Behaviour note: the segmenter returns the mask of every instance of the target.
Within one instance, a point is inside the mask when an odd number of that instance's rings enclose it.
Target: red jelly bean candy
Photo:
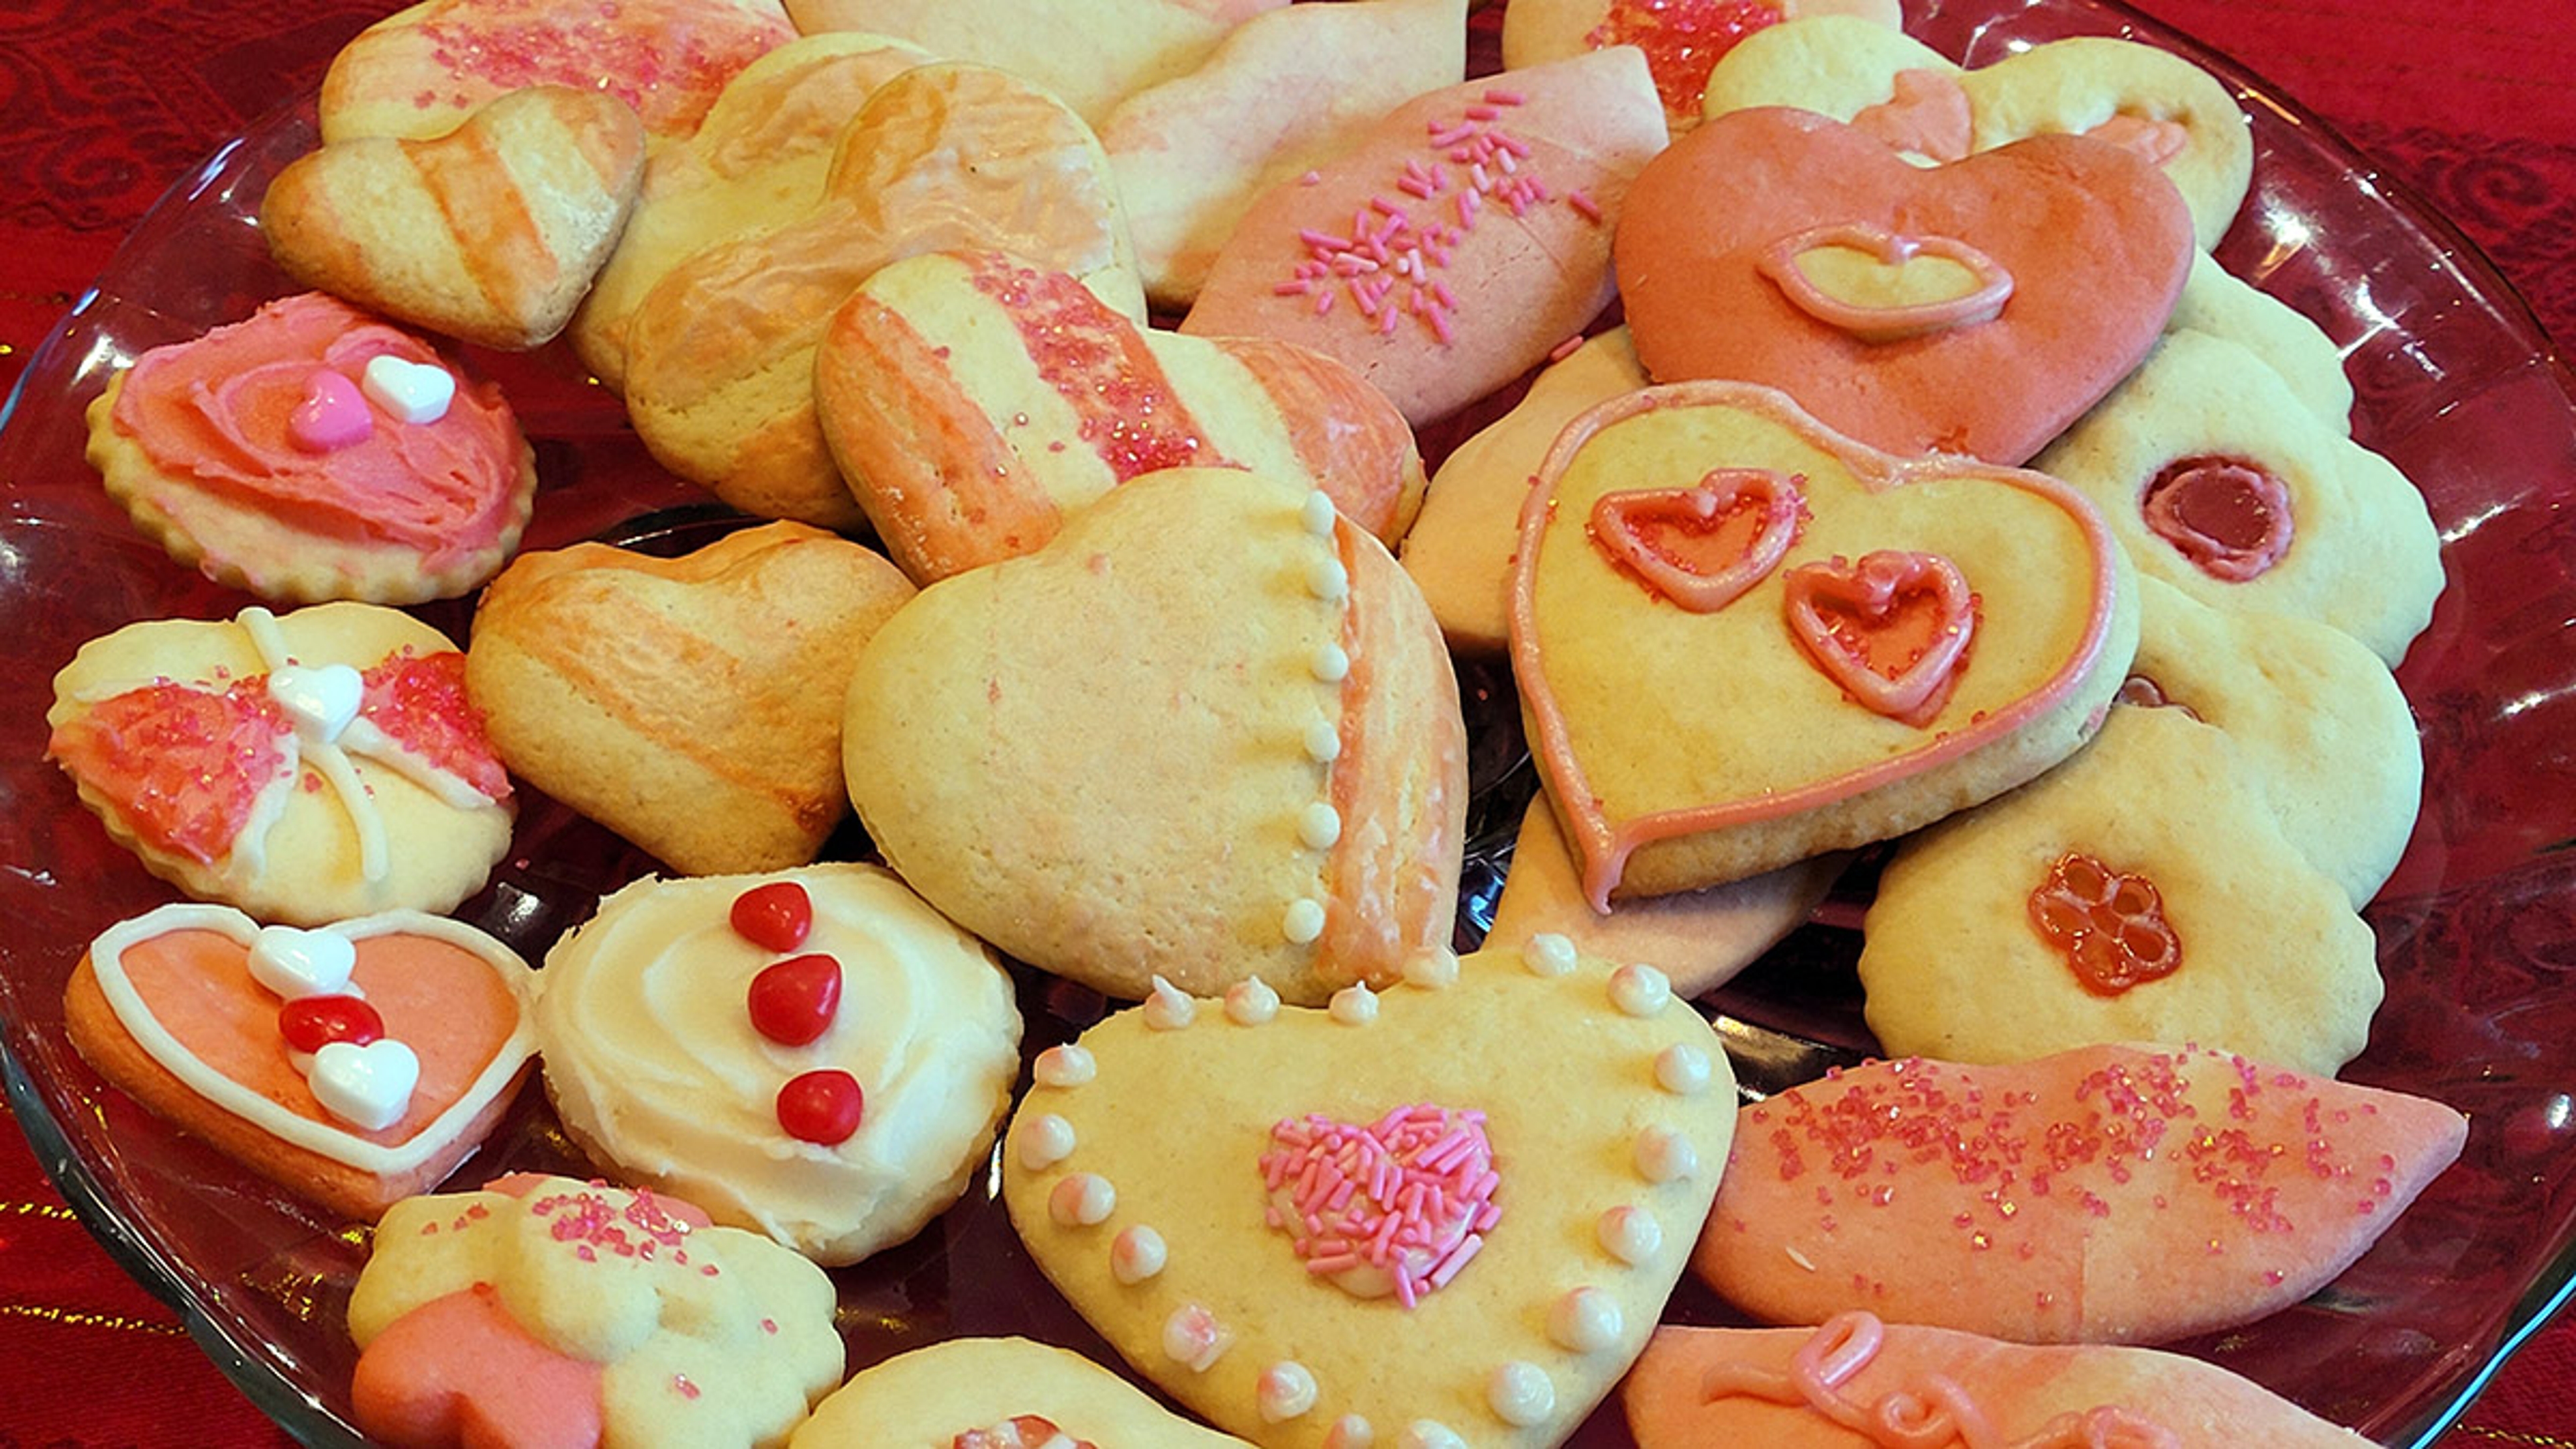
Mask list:
[[[382,1017],[366,1000],[350,995],[325,995],[299,998],[285,1003],[279,1013],[279,1029],[291,1051],[311,1055],[333,1041],[345,1041],[363,1047],[384,1035]]]
[[[780,1126],[794,1138],[826,1146],[835,1146],[851,1137],[861,1124],[864,1102],[861,1086],[850,1073],[837,1069],[826,1068],[805,1072],[789,1080],[779,1091],[775,1106]]]
[[[775,952],[793,951],[803,944],[810,931],[813,917],[810,899],[802,886],[794,881],[778,881],[755,887],[736,898],[729,917],[734,930],[753,943]]]
[[[780,961],[758,972],[747,990],[747,1006],[753,1026],[764,1038],[784,1046],[802,1046],[819,1038],[835,1020],[843,979],[837,960],[826,954],[806,954]]]

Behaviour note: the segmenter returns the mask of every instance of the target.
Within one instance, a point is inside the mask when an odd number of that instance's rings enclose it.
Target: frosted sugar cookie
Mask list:
[[[2211,1049],[2092,1046],[2012,1065],[1973,1067],[1916,1058],[1850,1068],[1750,1106],[1692,1268],[1728,1301],[1767,1322],[1815,1324],[1861,1306],[1899,1321],[1936,1325],[2021,1342],[2165,1342],[2239,1325],[2306,1298],[2356,1260],[2461,1151],[2467,1120],[2440,1102],[2298,1074]]]
[[[154,874],[201,899],[231,903],[264,920],[309,926],[401,907],[443,913],[479,889],[508,846],[515,807],[510,784],[464,688],[464,657],[435,630],[394,609],[343,601],[277,615],[253,606],[228,623],[172,620],[137,623],[87,643],[55,677],[47,754],[69,773],[85,805]]]
[[[1287,1000],[1316,1005],[1350,984],[1389,985],[1410,957],[1448,943],[1456,907],[1466,800],[1464,737],[1453,670],[1419,595],[1380,545],[1305,486],[1235,470],[1175,469],[1138,477],[1073,515],[1041,550],[929,586],[868,641],[849,686],[844,748],[849,795],[884,857],[935,905],[1015,958],[1133,1000],[1162,980],[1209,997],[1257,975]]]
[[[311,930],[260,925],[227,906],[174,903],[109,928],[85,952],[65,993],[65,1028],[75,1048],[112,1083],[192,1134],[329,1211],[371,1220],[398,1199],[434,1188],[474,1152],[512,1101],[533,1058],[536,1036],[525,1015],[535,986],[527,965],[503,943],[460,923],[415,912],[384,913]]]
[[[1244,1442],[1177,1417],[1123,1379],[1070,1351],[1024,1339],[956,1338],[914,1350],[863,1370],[823,1401],[791,1441],[790,1449],[876,1449],[880,1446],[917,1444],[945,1449],[1042,1449],[1065,1444],[1121,1445],[1144,1449],[1242,1449]]]
[[[1785,21],[1813,15],[1844,15],[1895,31],[1903,19],[1897,0],[1516,0],[1505,12],[1501,43],[1505,66],[1517,69],[1609,46],[1633,45],[1646,55],[1670,125],[1677,135],[1700,121],[1702,96],[1713,65],[1746,36]]]
[[[2330,1075],[2362,1050],[2382,992],[2372,934],[2337,883],[2316,871],[2282,835],[2262,788],[2227,735],[2178,709],[2117,705],[2090,747],[2030,785],[1906,840],[1889,863],[1868,916],[1859,968],[1868,1023],[1888,1053],[1967,1062],[2014,1062],[2100,1042],[2199,1044],[2305,1072]]]
[[[847,1264],[909,1237],[957,1198],[991,1142],[1018,1071],[1020,1023],[1010,979],[988,952],[879,867],[827,863],[772,875],[645,879],[620,890],[547,954],[536,1016],[547,1087],[570,1136],[620,1177],[693,1199],[720,1221],[758,1231],[825,1265]]]
[[[113,497],[175,558],[218,582],[285,604],[341,599],[406,605],[470,592],[508,560],[530,515],[536,480],[532,451],[497,386],[465,377],[454,361],[418,338],[327,295],[306,293],[269,302],[244,321],[141,354],[89,407],[87,455]]]
[[[1742,879],[1818,854],[1900,834],[2025,781],[2073,752],[2097,724],[2135,649],[2136,591],[2100,517],[2065,485],[2037,474],[1940,457],[1897,459],[1830,431],[1769,388],[1695,382],[1633,393],[1588,411],[1561,434],[1526,502],[1513,581],[1512,654],[1532,749],[1597,911],[1619,896],[1664,894]]]
[[[1002,1156],[1003,1201],[1036,1263],[1134,1368],[1218,1427],[1277,1447],[1409,1443],[1546,1447],[1558,1443],[1609,1390],[1645,1341],[1713,1194],[1736,1114],[1732,1077],[1716,1035],[1654,970],[1580,957],[1564,940],[1541,938],[1523,946],[1425,958],[1383,994],[1352,986],[1324,1009],[1299,1009],[1248,983],[1217,1003],[1160,995],[1038,1058],[1036,1083],[1014,1115]],[[1510,1043],[1510,1070],[1496,1071],[1496,1043]]]
[[[455,1448],[482,1444],[609,1445],[651,1441],[740,1449],[779,1445],[841,1376],[844,1348],[833,1326],[834,1288],[819,1268],[756,1235],[713,1225],[694,1206],[661,1195],[556,1177],[513,1174],[480,1191],[411,1198],[387,1212],[348,1302],[349,1329],[360,1348],[352,1390],[357,1425],[377,1443]]]

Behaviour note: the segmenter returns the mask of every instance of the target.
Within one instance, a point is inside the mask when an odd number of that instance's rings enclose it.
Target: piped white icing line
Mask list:
[[[1244,1026],[1264,1025],[1275,1019],[1280,1006],[1280,997],[1273,988],[1256,976],[1236,984],[1228,989],[1224,998],[1224,1011],[1229,1020]]]
[[[1379,1006],[1377,996],[1363,983],[1356,983],[1333,993],[1328,1004],[1328,1012],[1333,1020],[1344,1025],[1368,1025],[1378,1018]]]
[[[1342,829],[1342,818],[1337,809],[1327,801],[1311,802],[1300,811],[1298,822],[1299,839],[1307,848],[1320,851],[1329,849],[1338,842]]]
[[[364,996],[349,979],[355,963],[355,947],[345,935],[273,924],[259,929],[250,944],[247,963],[250,975],[261,986],[286,1002],[314,996],[343,995]]]
[[[1540,932],[1532,935],[1522,951],[1524,965],[1534,974],[1547,977],[1559,977],[1571,973],[1578,963],[1578,954],[1571,940],[1560,933]]]
[[[1307,726],[1301,742],[1307,755],[1314,763],[1329,764],[1336,760],[1341,752],[1341,741],[1337,725],[1329,719],[1318,719]]]
[[[1325,1438],[1324,1449],[1371,1449],[1375,1442],[1374,1428],[1365,1417],[1357,1414],[1348,1414],[1337,1420]]]
[[[1547,1329],[1551,1340],[1571,1353],[1590,1354],[1616,1346],[1624,1333],[1624,1313],[1615,1296],[1589,1284],[1568,1291],[1550,1306]]]
[[[1310,898],[1300,898],[1291,902],[1283,912],[1281,926],[1283,937],[1292,944],[1301,945],[1309,944],[1320,937],[1326,921],[1326,911],[1321,903]]]
[[[1034,1080],[1042,1086],[1065,1089],[1086,1085],[1095,1079],[1097,1072],[1096,1060],[1088,1049],[1076,1044],[1068,1043],[1051,1047],[1039,1053],[1032,1067]]]
[[[1019,1158],[1022,1168],[1031,1171],[1041,1171],[1054,1166],[1069,1157],[1077,1145],[1076,1133],[1070,1122],[1059,1114],[1043,1113],[1031,1119],[1019,1138]]]
[[[1147,1225],[1137,1224],[1122,1230],[1113,1241],[1110,1252],[1111,1269],[1114,1277],[1122,1284],[1132,1286],[1154,1278],[1162,1272],[1168,1261],[1168,1247],[1158,1231]]]
[[[1050,1191],[1048,1205],[1051,1219],[1061,1227],[1091,1227],[1105,1221],[1116,1209],[1116,1192],[1109,1180],[1095,1173],[1074,1173],[1060,1179]]]
[[[333,721],[327,713],[299,714],[294,699],[311,707],[301,670],[297,671],[275,616],[263,607],[251,606],[236,617],[269,673],[269,690],[294,724],[295,749],[290,756],[307,757],[335,792],[349,818],[359,846],[362,877],[369,881],[381,880],[387,871],[389,847],[382,817],[340,741],[350,720]],[[288,671],[284,694],[277,676]]]
[[[313,1054],[308,1083],[318,1104],[333,1115],[365,1131],[379,1131],[398,1123],[408,1111],[421,1072],[417,1056],[409,1046],[386,1036],[361,1044],[344,1040],[325,1043]]]
[[[1623,1205],[1606,1211],[1598,1220],[1596,1234],[1604,1249],[1624,1265],[1637,1266],[1656,1256],[1662,1246],[1663,1232],[1659,1221],[1648,1211],[1640,1207]]]
[[[1646,1181],[1662,1184],[1688,1178],[1698,1171],[1698,1156],[1695,1148],[1686,1137],[1666,1127],[1654,1126],[1642,1130],[1636,1138],[1633,1155],[1635,1168]]]
[[[1634,963],[1620,967],[1612,973],[1608,986],[1610,1001],[1624,1014],[1641,1018],[1652,1017],[1666,1008],[1672,1000],[1669,978],[1659,969],[1643,963]]]
[[[1712,1063],[1705,1051],[1688,1043],[1676,1043],[1657,1055],[1654,1067],[1657,1084],[1662,1090],[1677,1096],[1689,1097],[1699,1095],[1707,1090],[1713,1078]]]
[[[1446,989],[1458,981],[1460,973],[1459,958],[1454,950],[1443,945],[1409,954],[1401,968],[1402,979],[1408,984],[1423,989]]]
[[[341,1127],[298,1114],[203,1062],[155,1017],[122,967],[122,953],[139,942],[174,931],[200,929],[222,934],[249,949],[260,929],[248,915],[227,906],[185,902],[162,907],[109,928],[91,943],[89,954],[100,990],[119,1022],[145,1053],[202,1097],[274,1137],[364,1173],[393,1177],[417,1168],[449,1143],[511,1080],[535,1049],[534,1029],[525,1007],[533,988],[533,972],[506,945],[459,922],[414,911],[390,911],[321,928],[355,942],[390,934],[420,935],[453,945],[488,963],[522,1005],[519,1020],[484,1067],[450,1106],[403,1143],[388,1145],[368,1141]]]
[[[1397,1442],[1399,1449],[1466,1449],[1466,1441],[1446,1426],[1436,1421],[1425,1419],[1411,1422],[1399,1436]]]
[[[1196,1018],[1196,1003],[1192,997],[1181,991],[1157,973],[1152,978],[1151,990],[1143,1008],[1144,1020],[1149,1028],[1160,1031],[1181,1030],[1193,1025]]]
[[[1554,1412],[1557,1392],[1545,1369],[1525,1360],[1511,1360],[1497,1366],[1488,1377],[1486,1391],[1488,1404],[1499,1418],[1516,1427],[1527,1427],[1543,1421]]]
[[[1163,1328],[1162,1345],[1166,1357],[1194,1372],[1205,1372],[1227,1351],[1236,1337],[1204,1306],[1192,1302],[1175,1310],[1167,1319]]]
[[[1300,1417],[1312,1410],[1319,1397],[1318,1385],[1310,1369],[1295,1360],[1283,1360],[1263,1369],[1256,1383],[1256,1406],[1265,1423],[1276,1424]]]
[[[1341,752],[1338,721],[1342,712],[1339,695],[1352,663],[1339,639],[1345,626],[1350,587],[1349,570],[1339,555],[1339,518],[1330,496],[1312,489],[1299,501],[1298,525],[1317,547],[1303,567],[1304,591],[1330,609],[1326,637],[1308,658],[1306,671],[1319,683],[1334,687],[1335,702],[1304,729],[1301,744],[1309,760],[1324,767],[1317,797],[1299,810],[1294,825],[1298,841],[1306,850],[1329,853],[1341,838],[1344,822],[1331,801],[1332,765]],[[1293,946],[1310,946],[1321,938],[1328,923],[1327,900],[1319,893],[1291,898],[1282,910],[1279,927],[1283,940]]]

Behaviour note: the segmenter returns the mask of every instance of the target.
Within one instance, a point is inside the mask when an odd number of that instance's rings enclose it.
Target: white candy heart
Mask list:
[[[363,371],[362,390],[378,407],[402,421],[415,424],[435,422],[446,414],[457,388],[453,374],[436,364],[416,363],[387,353],[371,358]]]
[[[380,1130],[398,1121],[407,1113],[420,1070],[418,1058],[408,1046],[387,1037],[361,1045],[345,1041],[329,1042],[314,1054],[309,1080],[315,1098],[328,1113],[365,1131]]]
[[[252,941],[248,955],[249,972],[259,984],[285,1001],[324,995],[363,995],[349,982],[355,959],[354,943],[342,935],[285,926],[262,927]]]
[[[294,720],[299,735],[309,741],[324,744],[333,743],[357,715],[363,703],[364,680],[356,668],[343,662],[319,666],[284,665],[271,673],[269,684],[270,695]]]

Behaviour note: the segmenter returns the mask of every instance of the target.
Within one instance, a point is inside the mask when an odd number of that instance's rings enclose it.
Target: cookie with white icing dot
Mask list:
[[[1736,1114],[1732,1075],[1715,1034],[1654,969],[1580,956],[1559,936],[1489,949],[1379,993],[1353,986],[1323,1010],[1283,1007],[1270,1015],[1203,1012],[1185,1027],[1154,1021],[1151,1005],[1111,1017],[1045,1060],[1005,1139],[1003,1197],[1032,1258],[1131,1365],[1211,1423],[1267,1445],[1554,1445],[1592,1409],[1644,1343],[1718,1184]],[[1513,1061],[1498,1073],[1490,1045],[1508,1041]],[[1174,1081],[1193,1084],[1185,1112],[1171,1103]]]
[[[1244,1440],[1210,1430],[1173,1414],[1124,1379],[1068,1350],[1020,1338],[963,1338],[919,1348],[863,1370],[823,1401],[790,1441],[789,1449],[913,1449],[1216,1449],[1244,1449]]]

